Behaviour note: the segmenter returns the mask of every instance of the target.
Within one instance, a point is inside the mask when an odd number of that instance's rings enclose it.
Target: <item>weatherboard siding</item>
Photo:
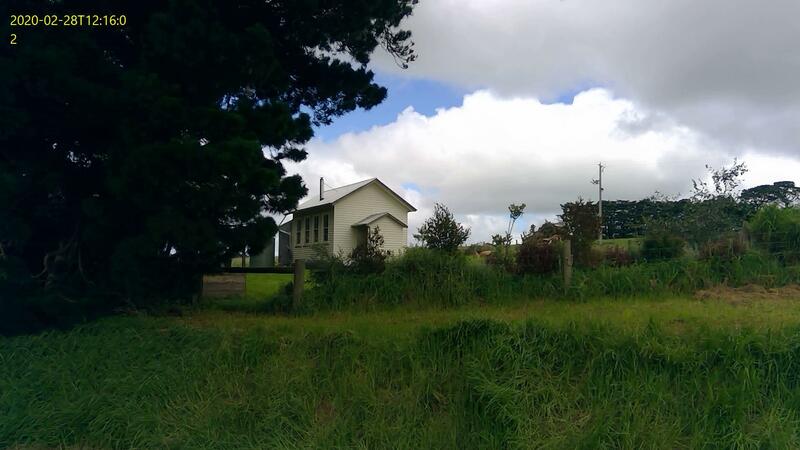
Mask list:
[[[357,236],[357,230],[351,226],[372,214],[383,212],[388,212],[408,224],[408,208],[377,183],[371,183],[336,202],[334,209],[334,222],[338,225],[334,227],[333,246],[335,252],[341,251],[346,254],[350,252],[356,244]],[[386,248],[396,251],[404,247],[407,243],[407,232],[397,231],[387,224],[387,231],[391,236],[384,235]],[[400,230],[407,230],[398,225],[394,221],[394,226]],[[385,227],[381,226],[382,234]],[[392,219],[384,218],[379,221]]]
[[[400,255],[407,244],[407,228],[401,226],[394,220],[385,215],[371,224],[370,228],[379,227],[380,233],[384,238],[384,249],[390,251],[392,255]]]

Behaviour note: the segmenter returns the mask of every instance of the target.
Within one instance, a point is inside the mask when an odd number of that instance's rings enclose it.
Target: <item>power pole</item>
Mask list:
[[[598,207],[599,225],[598,236],[598,240],[602,241],[603,237],[602,228],[603,217],[602,212],[602,196],[603,192],[602,181],[602,177],[603,171],[605,167],[602,163],[598,163],[599,176],[598,179],[592,180],[592,184],[598,185],[599,196]]]

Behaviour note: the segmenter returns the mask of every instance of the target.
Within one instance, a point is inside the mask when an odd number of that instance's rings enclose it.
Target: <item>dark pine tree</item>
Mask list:
[[[56,1],[10,0],[9,12],[31,14],[125,14],[125,26],[17,28],[18,45],[3,45],[0,55],[0,280],[0,303],[32,293],[48,293],[64,299],[101,298],[107,304],[153,298],[185,298],[195,291],[200,273],[218,268],[226,260],[244,250],[261,248],[278,227],[266,214],[290,211],[307,190],[299,176],[288,176],[282,162],[303,160],[313,124],[324,124],[356,108],[371,108],[385,99],[386,89],[377,85],[366,66],[378,45],[403,66],[414,59],[409,32],[398,28],[402,19],[410,14],[416,0],[67,0]]]

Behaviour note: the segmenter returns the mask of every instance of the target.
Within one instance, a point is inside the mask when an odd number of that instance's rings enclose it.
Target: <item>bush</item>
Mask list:
[[[540,229],[534,231],[532,225],[529,235],[534,235],[534,234],[540,238],[548,238],[557,237],[561,239],[566,238],[567,234],[565,229],[549,221],[545,221],[539,228]]]
[[[593,263],[592,258],[592,247],[595,239],[597,239],[600,228],[600,220],[598,216],[598,207],[597,203],[589,202],[580,198],[576,201],[567,203],[561,205],[563,213],[560,216],[563,222],[570,240],[571,240],[572,251],[576,265],[587,267],[591,267]]]
[[[651,298],[661,295],[686,295],[721,284],[736,286],[755,284],[768,288],[800,282],[800,266],[786,266],[770,255],[757,252],[747,252],[738,258],[727,260],[666,260],[651,262],[640,262],[621,267],[613,267],[610,262],[595,269],[575,268],[571,285],[567,290],[559,273],[526,273],[514,275],[490,266],[470,264],[463,255],[412,247],[401,257],[387,262],[384,273],[364,275],[347,272],[342,273],[308,291],[308,310],[327,310],[353,307],[371,309],[382,306],[403,304],[424,307],[449,307],[472,303],[486,303],[495,304],[524,299],[553,298],[587,299],[602,297],[642,297]],[[663,256],[667,253],[663,245],[656,245],[650,256]],[[683,244],[672,248],[683,249]],[[678,255],[673,249],[671,256]]]
[[[516,249],[512,249],[510,244],[511,234],[506,234],[505,236],[497,234],[492,236],[493,243],[492,252],[486,259],[486,263],[491,266],[510,273],[514,273],[516,271],[515,266],[515,257]]]
[[[309,272],[311,281],[315,284],[323,284],[331,280],[337,276],[347,271],[347,258],[341,250],[338,254],[331,254],[328,249],[321,248],[315,250],[315,257],[306,262],[306,267]]]
[[[379,305],[417,304],[422,305],[454,306],[477,300],[492,302],[502,297],[517,295],[518,288],[511,275],[489,266],[471,264],[463,254],[423,248],[409,248],[400,256],[386,262],[385,272],[378,274],[361,274],[350,271],[335,272],[308,292],[308,304],[311,309],[327,309],[355,305],[368,308]]]
[[[733,287],[754,284],[769,288],[800,282],[800,270],[796,267],[786,267],[773,257],[755,252],[747,252],[739,258],[728,260],[711,259],[706,261],[694,260],[668,260],[633,264],[626,267],[615,267],[603,266],[593,270],[577,269],[573,275],[572,285],[568,293],[570,298],[587,299],[607,296],[618,297],[640,297],[653,298],[660,295],[676,295],[691,294],[700,289],[705,289],[721,284],[725,284]]]
[[[555,272],[559,270],[559,252],[555,245],[531,238],[524,239],[518,250],[516,257],[516,271],[521,274],[543,274]]]
[[[327,250],[321,248],[316,253],[315,258],[309,261],[307,266],[310,272],[311,278],[316,284],[323,284],[332,280],[336,277],[348,273],[368,274],[375,273],[382,273],[385,269],[386,259],[390,256],[390,252],[383,250],[384,239],[380,233],[380,227],[374,227],[367,237],[367,242],[356,247],[345,257],[343,253],[335,254],[329,254]]]
[[[395,273],[401,272],[411,275],[416,275],[435,276],[438,274],[459,272],[467,269],[469,265],[465,255],[458,253],[453,253],[416,247],[418,248],[408,248],[402,256],[392,261],[388,265],[389,271]]]
[[[359,245],[353,249],[347,262],[350,269],[358,273],[366,274],[371,273],[382,273],[385,269],[385,262],[390,253],[383,249],[384,243],[384,239],[380,232],[380,227],[375,227],[368,233],[367,240],[364,244]]]
[[[774,206],[767,206],[758,211],[748,225],[749,230],[754,240],[762,247],[785,262],[792,263],[800,262],[800,208],[778,208]]]
[[[741,257],[746,252],[746,247],[740,236],[732,235],[703,243],[699,249],[699,258],[702,260],[710,260],[714,259],[723,260],[730,260]]]
[[[495,249],[491,244],[485,243],[476,243],[465,246],[461,248],[462,253],[466,256],[473,256],[487,250],[492,251]]]
[[[434,215],[426,220],[418,230],[414,237],[422,242],[426,248],[455,252],[467,240],[470,234],[470,229],[466,228],[456,221],[453,215],[446,206],[436,203],[434,209]]]
[[[634,258],[629,251],[622,247],[615,245],[610,247],[606,247],[601,250],[601,259],[603,264],[612,267],[621,267],[630,265],[634,262]]]
[[[265,301],[260,312],[271,314],[280,313],[287,313],[292,312],[293,304],[293,283],[289,281],[284,287],[282,291],[272,296]]]
[[[643,258],[648,261],[654,261],[674,259],[683,256],[685,249],[686,242],[678,237],[666,232],[652,232],[645,237],[642,243],[641,253]]]

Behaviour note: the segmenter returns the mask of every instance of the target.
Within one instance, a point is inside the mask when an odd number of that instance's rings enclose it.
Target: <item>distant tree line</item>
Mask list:
[[[672,199],[653,197],[640,200],[616,200],[603,202],[603,235],[607,238],[623,238],[645,235],[648,223],[683,222],[701,204],[719,201],[715,199]],[[772,205],[780,207],[788,207],[800,205],[800,189],[791,181],[780,181],[743,190],[738,196],[731,196],[725,207],[730,216],[743,221],[749,218],[765,205]]]
[[[688,199],[676,200],[664,200],[645,199],[636,201],[625,200],[603,201],[603,236],[607,238],[623,238],[643,235],[646,230],[646,222],[656,219],[674,218],[683,216],[689,201]]]

